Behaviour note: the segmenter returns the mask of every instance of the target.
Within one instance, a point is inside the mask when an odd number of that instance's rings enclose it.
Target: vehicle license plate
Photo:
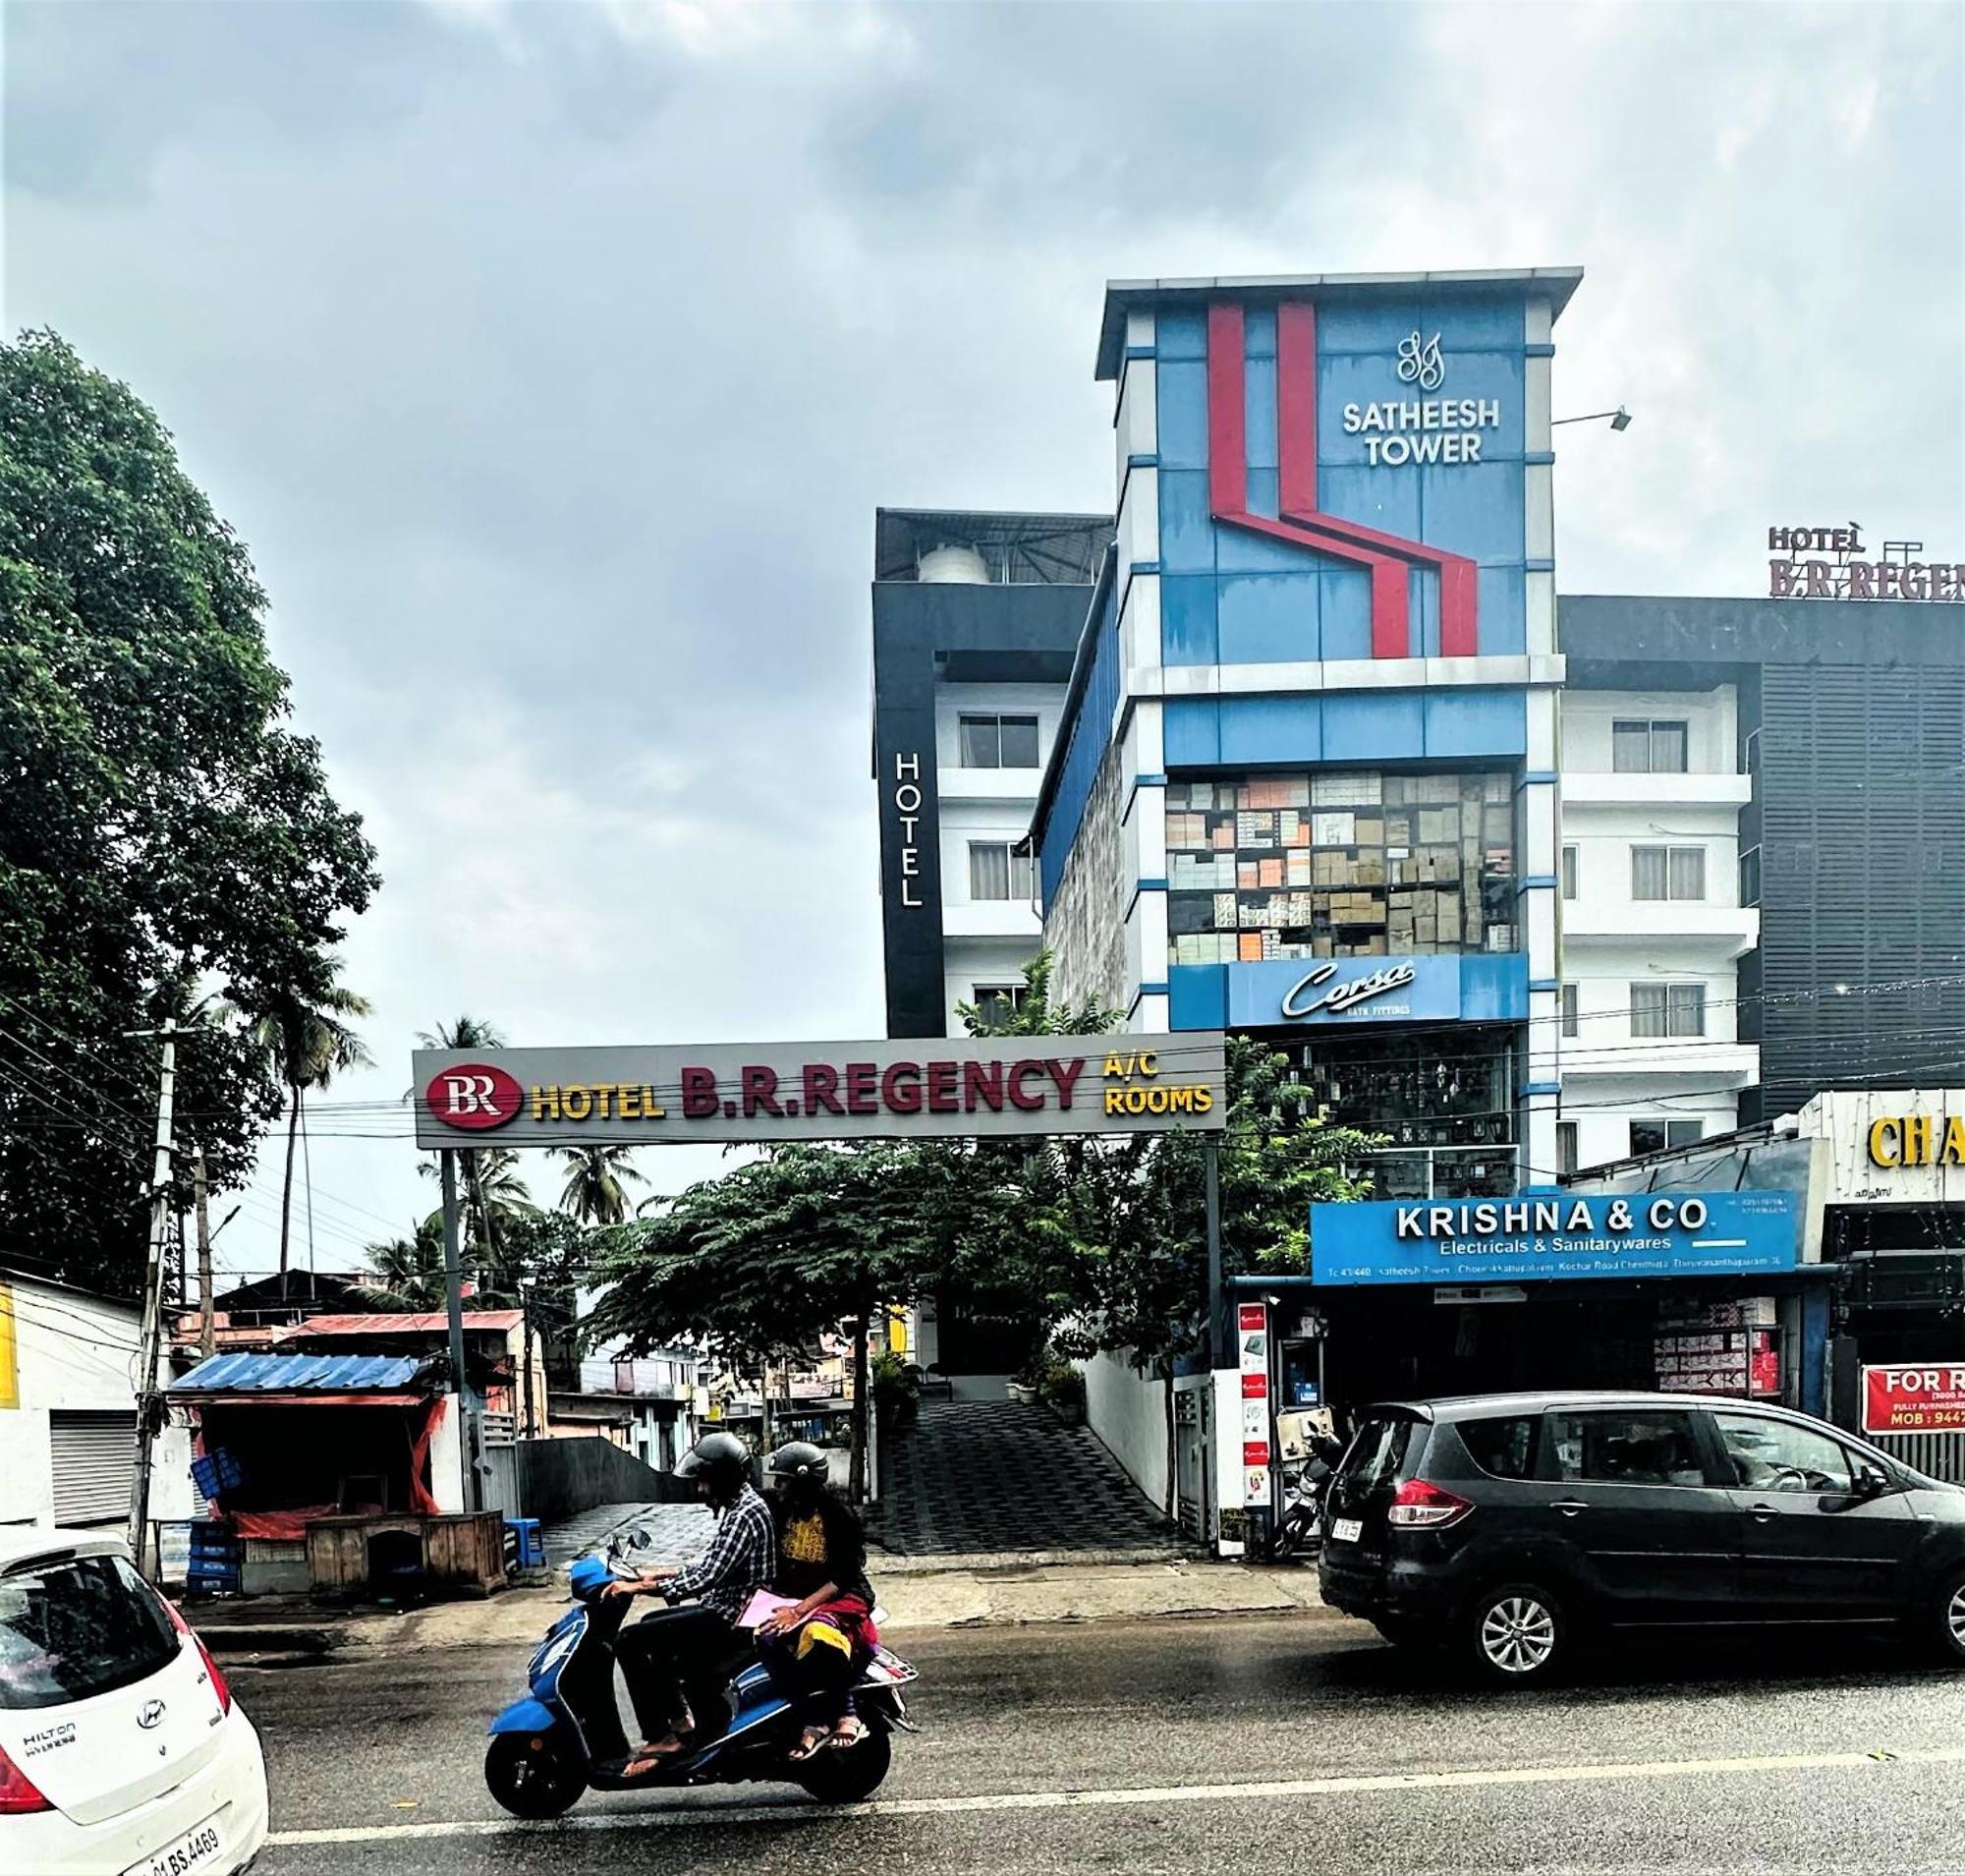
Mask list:
[[[1355,1518],[1336,1518],[1332,1523],[1330,1532],[1332,1539],[1339,1542],[1354,1543],[1360,1541],[1362,1534],[1362,1521]]]
[[[124,1876],[188,1876],[217,1864],[222,1854],[223,1842],[216,1817],[207,1820],[174,1843],[155,1851],[147,1860],[132,1866]]]

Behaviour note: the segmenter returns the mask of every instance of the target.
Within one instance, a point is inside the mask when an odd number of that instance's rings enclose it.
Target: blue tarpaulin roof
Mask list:
[[[171,1393],[360,1393],[401,1389],[416,1380],[421,1365],[417,1358],[400,1356],[242,1353],[215,1354],[168,1385]]]

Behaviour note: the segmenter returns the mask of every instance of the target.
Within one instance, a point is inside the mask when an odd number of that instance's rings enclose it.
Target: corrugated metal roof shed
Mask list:
[[[308,1317],[295,1333],[304,1336],[335,1336],[444,1333],[448,1328],[448,1316],[441,1311],[417,1313],[330,1314]],[[462,1313],[463,1328],[468,1331],[509,1331],[524,1323],[523,1310],[516,1309],[467,1310]]]
[[[401,1389],[417,1379],[421,1363],[412,1357],[368,1355],[320,1355],[233,1352],[214,1355],[168,1385],[171,1393],[363,1393]]]

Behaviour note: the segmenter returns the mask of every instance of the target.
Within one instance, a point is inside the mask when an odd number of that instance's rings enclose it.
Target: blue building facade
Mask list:
[[[1478,1197],[1553,1177],[1555,1085],[1531,1078],[1528,1025],[1557,1021],[1556,632],[1549,394],[1554,326],[1580,271],[1113,283],[1106,293],[1096,370],[1115,387],[1116,543],[1100,574],[1032,831],[1059,992],[1101,996],[1143,1031],[1236,1028],[1290,1046],[1338,1117],[1386,1133],[1392,1143],[1375,1169],[1387,1198]]]

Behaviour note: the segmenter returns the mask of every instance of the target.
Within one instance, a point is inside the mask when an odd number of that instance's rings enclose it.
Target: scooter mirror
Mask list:
[[[644,1525],[635,1528],[631,1535],[631,1540],[634,1548],[641,1549],[648,1548],[652,1542],[652,1535],[649,1529]]]

